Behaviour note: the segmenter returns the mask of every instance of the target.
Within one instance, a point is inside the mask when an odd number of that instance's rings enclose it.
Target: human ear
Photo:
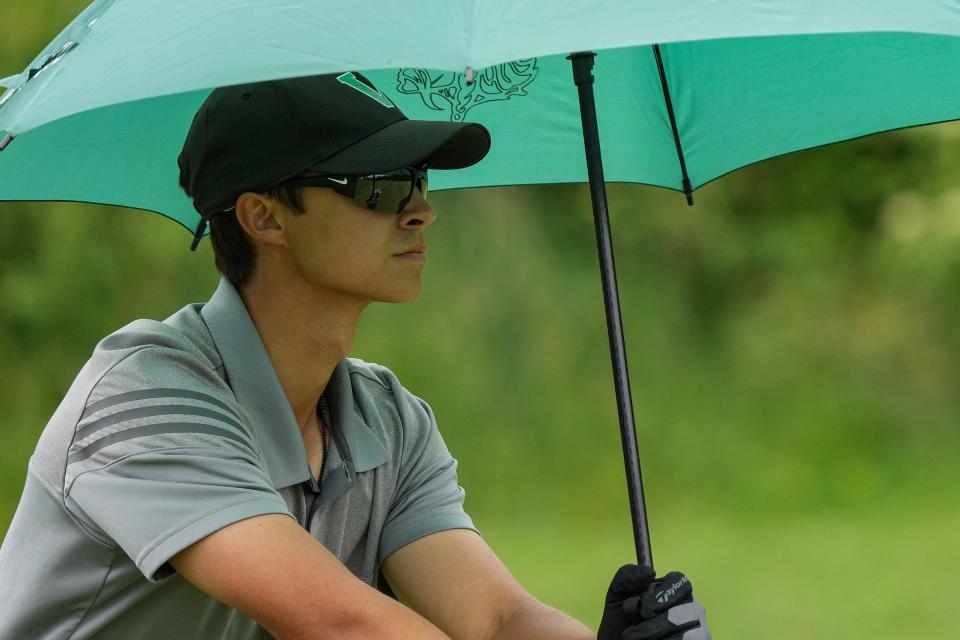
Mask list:
[[[247,192],[240,195],[237,200],[236,207],[237,220],[250,239],[256,243],[282,246],[286,245],[283,226],[277,214],[277,204],[262,194],[251,192]]]

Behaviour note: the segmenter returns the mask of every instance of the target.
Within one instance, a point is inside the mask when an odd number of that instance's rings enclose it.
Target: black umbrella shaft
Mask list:
[[[593,88],[594,53],[574,53],[567,57],[572,61],[574,80],[578,88],[587,166],[590,184],[611,354],[630,504],[638,563],[653,566],[643,488],[639,460],[632,402],[627,365],[608,211]]]

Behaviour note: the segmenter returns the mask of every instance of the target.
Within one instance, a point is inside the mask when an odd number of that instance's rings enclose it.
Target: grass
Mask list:
[[[782,640],[829,638],[888,640],[960,637],[960,621],[953,615],[960,551],[954,541],[960,526],[960,513],[949,503],[914,503],[893,509],[886,507],[857,512],[810,512],[765,518],[754,515],[748,519],[702,510],[659,510],[650,526],[657,571],[682,570],[690,576],[699,599],[706,605],[710,627],[716,639],[775,638]],[[621,563],[635,561],[629,523],[616,527],[591,526],[589,522],[562,522],[548,520],[505,521],[477,519],[479,529],[517,578],[535,597],[597,628],[608,583]]]

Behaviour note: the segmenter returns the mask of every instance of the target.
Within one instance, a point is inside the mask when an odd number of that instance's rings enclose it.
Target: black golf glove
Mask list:
[[[605,607],[598,633],[598,640],[711,640],[711,634],[706,624],[704,607],[693,597],[692,584],[683,573],[671,572],[658,579],[648,566],[632,564],[622,566],[615,575],[606,596]]]

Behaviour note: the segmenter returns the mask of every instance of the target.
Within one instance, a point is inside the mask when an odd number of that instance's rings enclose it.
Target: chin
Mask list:
[[[393,291],[385,293],[386,294],[378,297],[381,302],[396,303],[402,303],[412,301],[419,297],[422,287],[419,286],[414,289],[403,291]]]

